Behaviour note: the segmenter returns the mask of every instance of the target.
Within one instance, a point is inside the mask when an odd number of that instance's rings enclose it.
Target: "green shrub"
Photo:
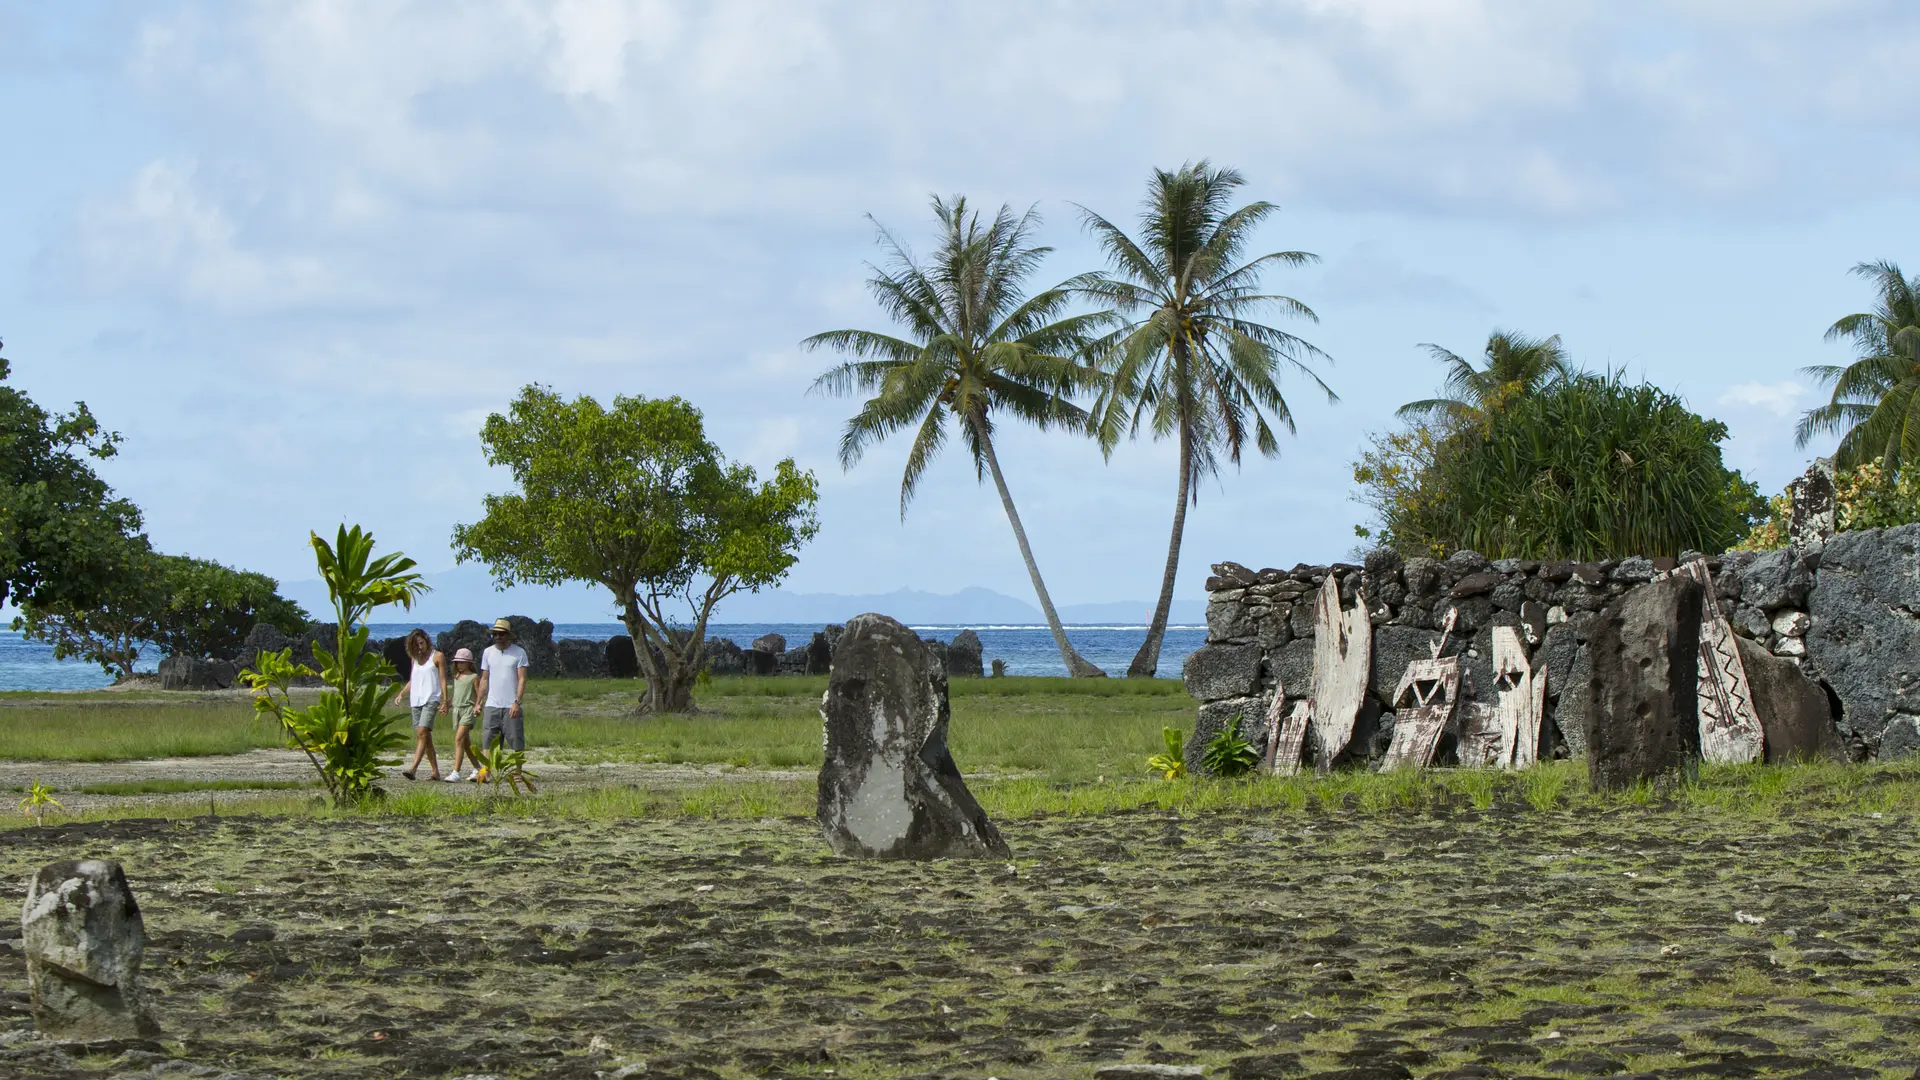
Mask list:
[[[1687,549],[1719,553],[1740,540],[1767,511],[1753,484],[1722,462],[1719,445],[1728,435],[1724,424],[1692,414],[1678,398],[1650,385],[1628,385],[1617,375],[1579,374],[1543,392],[1516,397],[1474,420],[1443,429],[1379,437],[1355,469],[1363,503],[1374,506],[1383,526],[1381,540],[1408,554],[1440,555],[1467,548],[1490,557],[1591,560],[1636,554],[1674,556]]]
[[[327,688],[310,707],[293,708],[289,689],[295,677],[314,672],[291,661],[291,650],[261,654],[243,678],[256,691],[256,710],[276,718],[286,730],[290,744],[307,754],[336,806],[357,803],[371,794],[381,767],[398,763],[383,756],[404,744],[407,736],[393,725],[405,715],[386,711],[395,672],[378,651],[368,649],[367,617],[376,607],[397,604],[408,608],[427,588],[419,575],[410,572],[415,562],[397,553],[373,558],[373,537],[359,528],[340,527],[333,547],[312,533],[309,537],[334,607],[336,638],[332,652],[316,643],[313,650]]]
[[[1241,737],[1243,716],[1236,716],[1229,726],[1210,740],[1203,755],[1203,763],[1208,772],[1218,777],[1233,778],[1247,775],[1253,771],[1259,759],[1251,744]]]
[[[1184,734],[1181,729],[1169,726],[1162,729],[1164,752],[1150,757],[1147,761],[1148,768],[1160,772],[1165,780],[1175,780],[1184,777],[1186,773],[1184,762]]]

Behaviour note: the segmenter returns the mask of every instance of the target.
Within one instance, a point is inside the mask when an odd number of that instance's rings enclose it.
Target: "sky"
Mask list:
[[[1793,420],[1821,397],[1800,367],[1849,359],[1823,330],[1872,298],[1850,267],[1872,259],[1919,262],[1920,154],[1908,107],[1920,85],[1920,7],[1888,0],[1416,1],[907,3],[295,0],[256,3],[0,1],[0,333],[16,384],[49,408],[83,400],[126,444],[101,472],[142,508],[155,546],[296,580],[314,576],[305,533],[355,521],[434,571],[453,565],[449,533],[510,481],[483,462],[478,427],[529,381],[572,395],[681,395],[698,406],[722,451],[763,471],[789,456],[819,477],[821,529],[788,578],[792,591],[853,593],[981,587],[1032,597],[998,498],[951,443],[901,518],[903,443],[883,444],[845,471],[836,439],[858,402],[807,393],[832,358],[799,343],[828,328],[889,329],[865,288],[877,220],[923,251],[931,242],[931,194],[1039,209],[1052,253],[1034,281],[1043,286],[1101,265],[1078,206],[1132,227],[1151,171],[1203,158],[1245,174],[1244,197],[1278,203],[1253,250],[1308,250],[1321,260],[1265,279],[1319,315],[1279,324],[1325,350],[1333,403],[1299,376],[1282,382],[1298,432],[1202,487],[1189,519],[1177,595],[1198,599],[1211,561],[1284,566],[1341,559],[1356,545],[1351,461],[1400,404],[1438,389],[1428,341],[1474,357],[1494,328],[1561,337],[1577,362],[1654,381],[1730,427],[1726,460],[1774,492],[1827,446],[1794,447]],[[1060,603],[1150,599],[1158,586],[1174,499],[1173,447],[1145,439],[1103,456],[1085,439],[1006,427],[999,452],[1049,586]]]

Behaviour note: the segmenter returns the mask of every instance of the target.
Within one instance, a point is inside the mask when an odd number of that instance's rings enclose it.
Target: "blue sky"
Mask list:
[[[1337,405],[1290,380],[1299,436],[1205,488],[1190,520],[1180,595],[1196,598],[1209,561],[1288,565],[1339,558],[1354,545],[1349,461],[1399,404],[1436,387],[1421,341],[1475,354],[1493,327],[1561,336],[1579,362],[1642,374],[1731,426],[1727,459],[1774,491],[1805,466],[1790,424],[1816,397],[1797,368],[1847,357],[1823,328],[1871,301],[1852,264],[1904,258],[1920,218],[1920,147],[1911,136],[1920,8],[1892,2],[1472,2],[1464,0],[906,5],[819,3],[43,3],[0,0],[0,329],[17,384],[50,407],[82,398],[128,442],[105,474],[144,508],[157,546],[297,579],[311,576],[305,530],[359,521],[434,571],[452,564],[447,535],[505,481],[482,466],[476,429],[528,380],[573,393],[683,394],[702,408],[722,449],[763,469],[789,454],[820,475],[822,529],[789,580],[798,592],[1030,590],[997,502],[956,453],[936,465],[903,523],[896,498],[904,445],[884,445],[848,474],[833,455],[850,403],[804,394],[828,359],[796,344],[824,328],[883,326],[862,287],[876,219],[924,244],[932,191],[1041,208],[1054,280],[1097,265],[1072,203],[1131,221],[1150,169],[1205,156],[1247,175],[1246,195],[1281,204],[1259,246],[1317,252],[1324,262],[1268,282],[1318,311],[1319,325],[1288,325],[1328,352]],[[1173,492],[1173,454],[1165,444],[1125,445],[1109,461],[1073,438],[1009,432],[1000,451],[1054,595],[1064,603],[1150,598],[1157,584]]]

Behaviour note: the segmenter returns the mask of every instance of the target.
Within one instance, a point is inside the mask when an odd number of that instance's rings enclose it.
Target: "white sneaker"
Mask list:
[[[476,782],[479,775],[478,770],[470,768],[461,779],[467,782]]]
[[[449,772],[443,779],[445,783],[456,783],[461,782],[461,777],[457,770]]]

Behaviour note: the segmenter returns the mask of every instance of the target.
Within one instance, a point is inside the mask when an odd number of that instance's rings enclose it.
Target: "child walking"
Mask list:
[[[459,774],[463,759],[468,763],[467,781],[477,779],[477,760],[470,744],[471,731],[479,715],[477,693],[478,679],[471,650],[463,647],[457,650],[452,659],[453,679],[449,691],[450,709],[455,725],[455,757],[451,768],[444,778],[448,783],[459,782],[464,778]]]
[[[435,714],[449,711],[443,692],[445,681],[445,658],[434,646],[424,629],[417,628],[410,632],[406,640],[406,650],[413,663],[408,684],[396,692],[394,699],[396,704],[403,693],[408,695],[416,743],[412,759],[402,773],[407,780],[414,780],[423,754],[432,770],[431,780],[441,779],[432,737]]]

